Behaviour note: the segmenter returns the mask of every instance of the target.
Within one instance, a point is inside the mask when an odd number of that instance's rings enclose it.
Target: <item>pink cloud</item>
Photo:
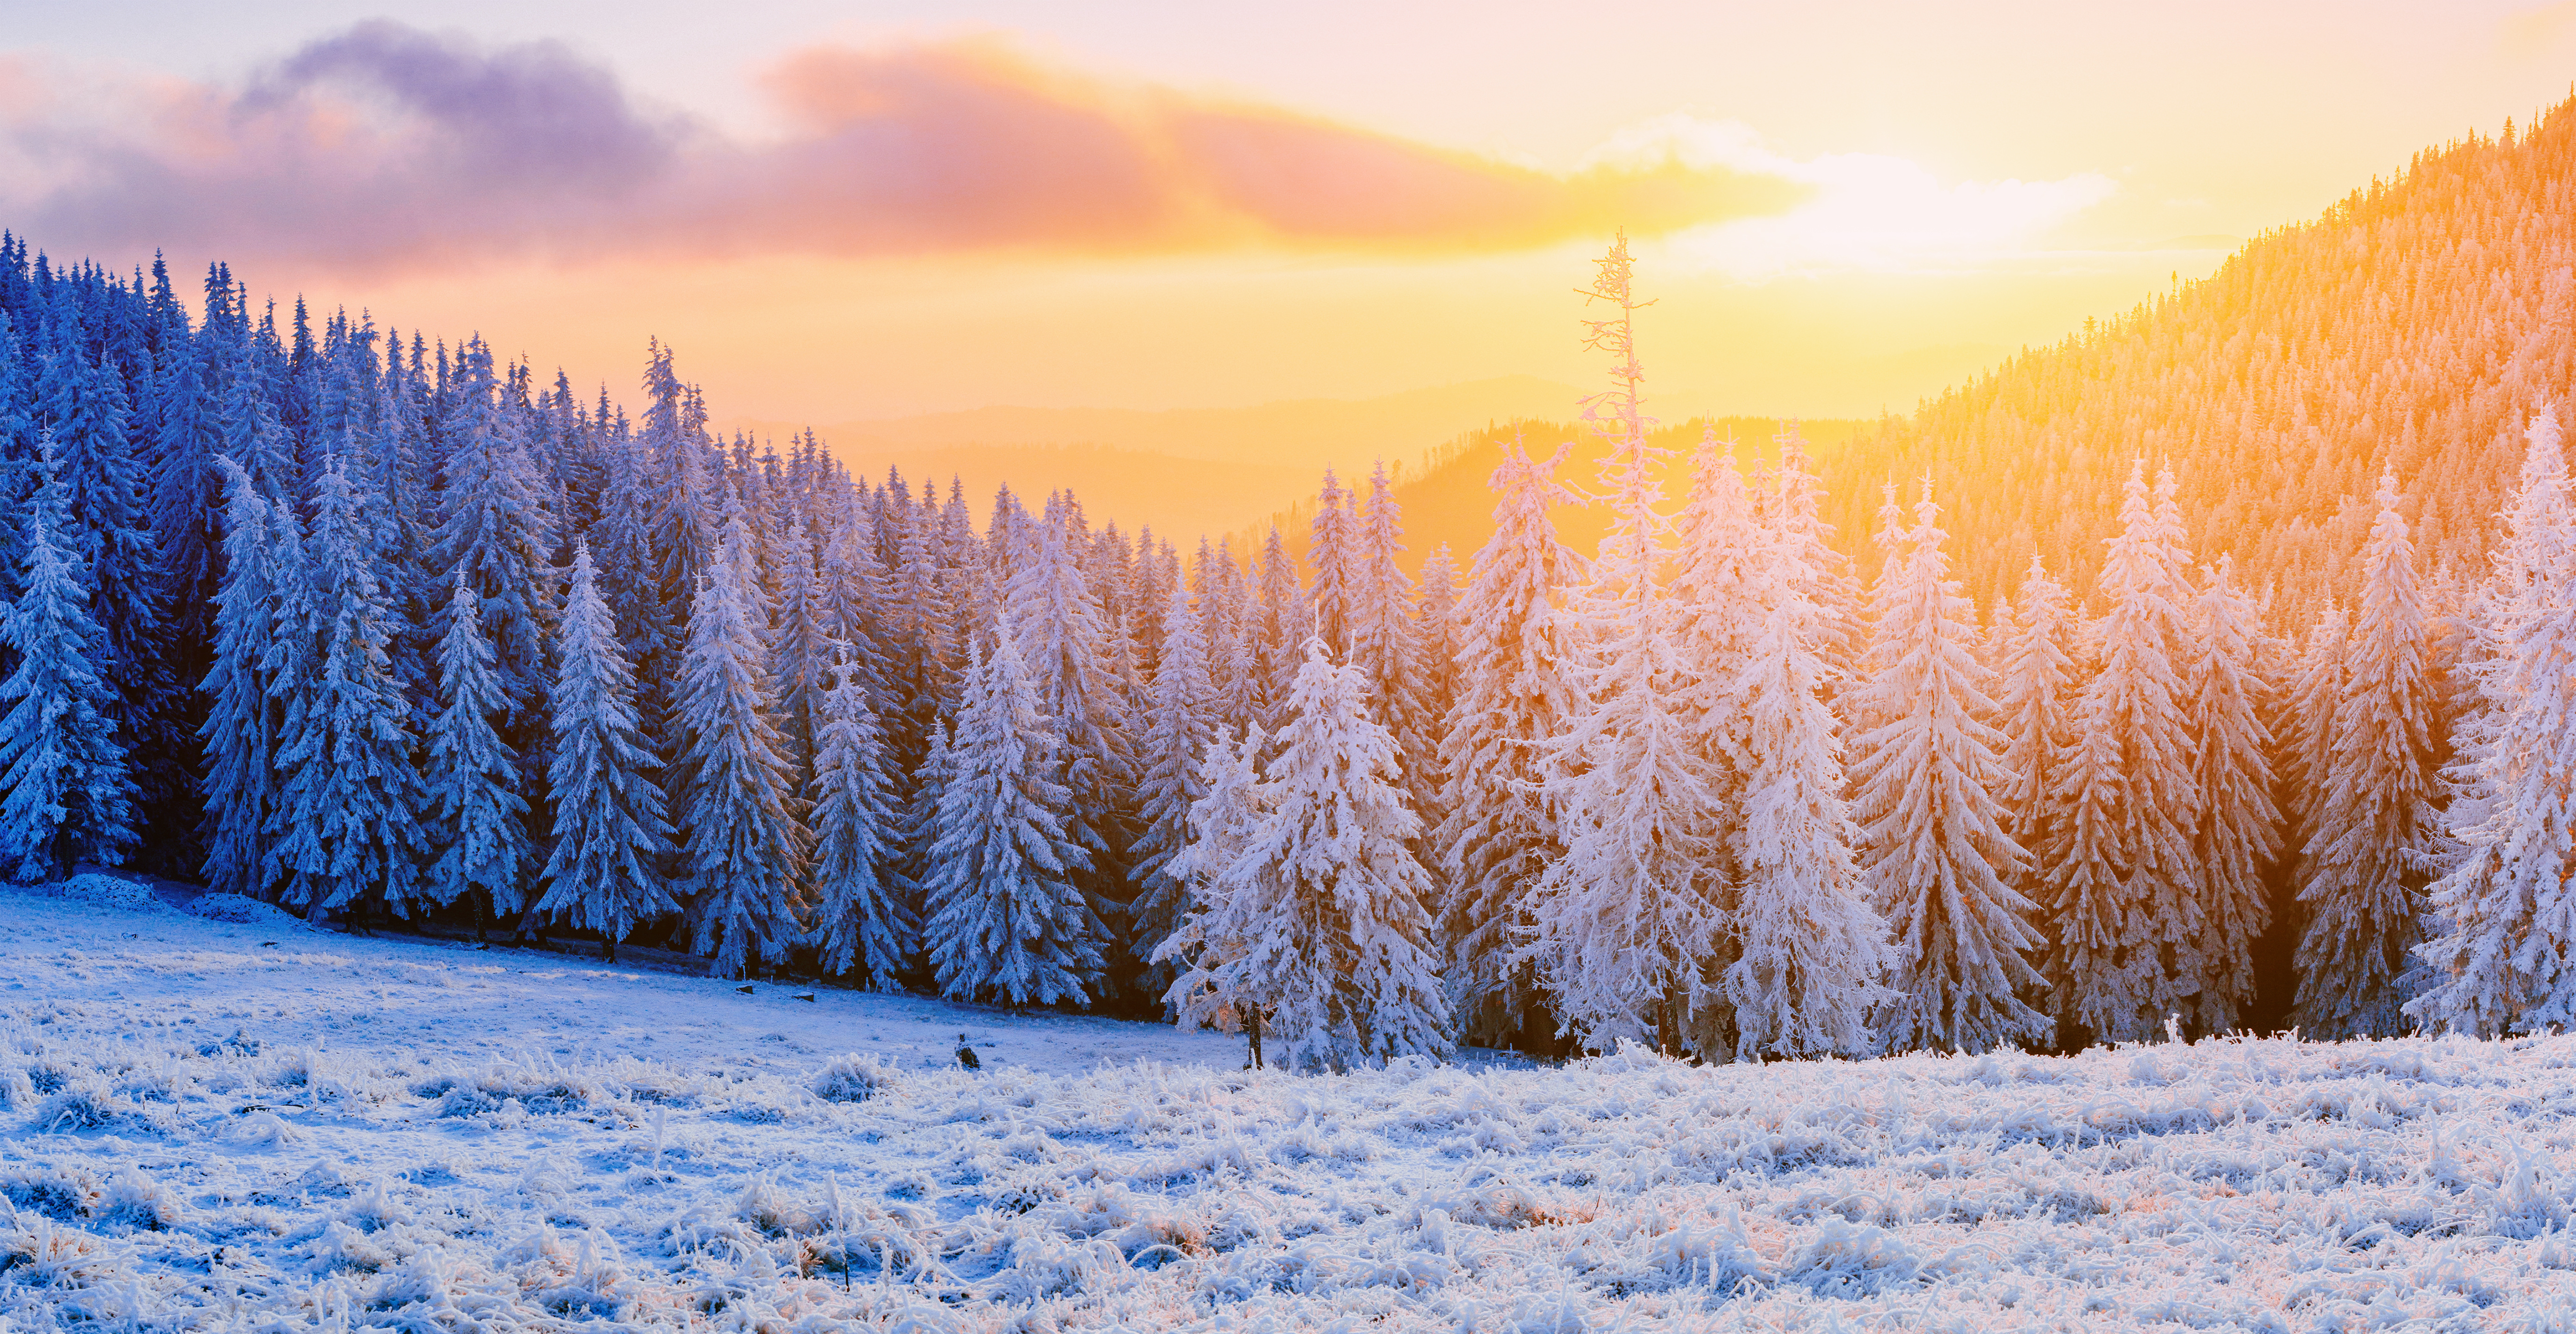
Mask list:
[[[813,47],[783,59],[764,81],[794,129],[779,141],[747,143],[645,108],[607,71],[550,42],[492,48],[376,20],[310,44],[234,88],[180,82],[106,83],[20,64],[0,64],[0,221],[59,251],[124,256],[160,244],[239,258],[285,256],[351,270],[402,269],[481,258],[796,253],[843,256],[1009,249],[1103,253],[1174,253],[1249,246],[1385,251],[1518,249],[1625,227],[1642,235],[1787,208],[1801,188],[1776,177],[1670,164],[1558,175],[1262,106],[1049,69],[988,41],[870,50]]]

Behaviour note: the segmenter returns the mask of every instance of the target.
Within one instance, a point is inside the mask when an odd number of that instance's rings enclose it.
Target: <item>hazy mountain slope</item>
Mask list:
[[[1433,548],[1446,541],[1463,569],[1493,532],[1493,499],[1486,482],[1501,459],[1500,446],[1520,434],[1533,454],[1543,458],[1568,441],[1573,445],[1554,475],[1582,495],[1591,492],[1605,448],[1579,421],[1539,419],[1494,426],[1459,437],[1430,456],[1421,467],[1396,470],[1396,496],[1404,512],[1406,569],[1413,571]],[[1769,417],[1694,418],[1654,432],[1654,443],[1671,451],[1664,471],[1669,510],[1678,508],[1688,482],[1688,455],[1707,427],[1738,442],[1748,467],[1756,454],[1770,454],[1779,423]],[[1314,479],[1308,478],[1302,499],[1234,535],[1237,551],[1256,550],[1268,523],[1278,523],[1291,551],[1303,558],[1314,505]],[[1856,418],[1803,421],[1800,428],[1814,455],[1829,462],[1842,456],[1850,442],[1875,425]],[[1607,529],[1609,514],[1599,507],[1569,506],[1559,511],[1559,524],[1568,542],[1589,556]],[[1344,485],[1366,491],[1367,471],[1343,472]],[[1562,417],[1572,418],[1572,397],[1559,406]]]
[[[881,479],[891,465],[911,479],[961,477],[980,508],[1003,481],[1025,497],[1066,486],[1079,493],[1095,522],[1115,521],[1131,531],[1141,524],[1176,539],[1245,526],[1309,492],[1325,466],[1364,470],[1376,459],[1414,462],[1474,423],[1564,412],[1582,391],[1527,375],[1428,388],[1367,400],[1293,400],[1236,408],[1167,410],[1000,407],[817,427],[836,455],[861,475]],[[803,430],[802,424],[744,420],[724,425],[782,439]]]

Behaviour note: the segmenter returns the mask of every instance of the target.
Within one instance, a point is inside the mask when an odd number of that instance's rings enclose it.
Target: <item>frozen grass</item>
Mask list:
[[[0,1091],[0,1327],[479,1330],[678,1325],[767,1330],[1342,1329],[1586,1332],[1609,1329],[2563,1329],[2575,1326],[2576,1039],[2312,1045],[2257,1039],[2098,1051],[2068,1060],[2014,1056],[1697,1069],[1633,1053],[1550,1070],[1429,1065],[1318,1079],[1236,1071],[1232,1046],[1151,1027],[986,1013],[840,992],[811,1007],[698,983],[412,944],[306,937],[284,961],[254,933],[176,914],[138,921],[79,905],[0,897]],[[964,1028],[992,1063],[972,1075],[939,1058]]]

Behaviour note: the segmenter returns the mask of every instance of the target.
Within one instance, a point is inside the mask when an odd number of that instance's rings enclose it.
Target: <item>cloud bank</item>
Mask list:
[[[318,40],[235,85],[124,78],[0,58],[0,221],[62,253],[128,254],[161,245],[240,258],[283,257],[349,271],[400,270],[479,260],[802,254],[843,257],[1009,250],[1148,255],[1253,248],[1390,253],[1493,253],[1597,236],[1619,226],[1648,237],[1790,209],[1814,188],[1785,174],[1677,155],[1623,155],[1561,175],[1273,108],[1045,66],[996,41],[972,41],[871,50],[816,46],[789,54],[764,77],[788,132],[748,141],[645,106],[607,70],[552,42],[495,47],[376,20]]]

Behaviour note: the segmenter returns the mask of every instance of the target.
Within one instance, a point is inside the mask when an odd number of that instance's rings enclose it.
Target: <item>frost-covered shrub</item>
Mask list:
[[[186,905],[185,912],[195,916],[214,921],[279,929],[303,929],[306,925],[303,920],[273,905],[238,894],[218,892],[201,895]]]
[[[850,1053],[835,1058],[816,1075],[808,1086],[815,1095],[829,1102],[842,1103],[861,1102],[888,1092],[896,1086],[899,1076],[894,1066],[879,1055]]]
[[[98,1221],[107,1227],[144,1231],[164,1231],[180,1225],[185,1216],[185,1208],[166,1185],[130,1169],[120,1174],[109,1183],[95,1211]]]
[[[106,1090],[94,1081],[83,1081],[66,1086],[38,1103],[29,1126],[39,1133],[55,1134],[110,1130],[123,1134],[162,1135],[171,1128],[165,1117]]]
[[[514,1099],[527,1115],[560,1115],[582,1112],[609,1095],[591,1078],[551,1065],[534,1066],[495,1062],[468,1073],[446,1073],[412,1085],[415,1096],[439,1099],[441,1118],[461,1118],[497,1113]]]
[[[83,873],[67,880],[26,887],[33,894],[120,911],[148,913],[169,913],[171,907],[146,885],[120,877],[95,873]]]
[[[200,1057],[246,1056],[257,1056],[263,1048],[259,1040],[245,1037],[239,1028],[228,1038],[203,1042],[195,1050]]]
[[[77,1168],[29,1164],[0,1164],[0,1198],[5,1198],[15,1209],[63,1222],[72,1222],[88,1214],[102,1192],[97,1178]]]

